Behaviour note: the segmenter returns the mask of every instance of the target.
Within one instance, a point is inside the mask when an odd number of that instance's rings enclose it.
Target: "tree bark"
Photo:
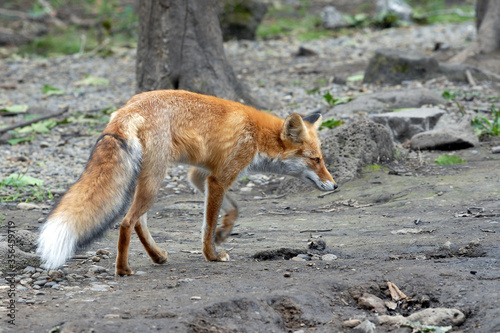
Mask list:
[[[259,104],[248,92],[246,88],[238,80],[224,53],[222,34],[218,17],[218,6],[216,0],[141,0],[139,12],[140,25],[136,69],[138,92],[161,89],[182,89],[211,95],[241,102],[255,106]]]
[[[480,54],[487,54],[496,51],[500,48],[500,1],[496,0],[477,0],[476,5],[476,21],[477,35],[475,40],[464,50],[452,58],[449,62],[463,62],[468,58]]]

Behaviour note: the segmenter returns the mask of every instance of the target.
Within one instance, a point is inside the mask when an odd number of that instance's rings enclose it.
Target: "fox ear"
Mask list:
[[[308,136],[308,132],[306,127],[300,115],[294,113],[290,115],[285,119],[282,130],[281,136],[283,140],[287,140],[292,142],[296,144],[300,144],[306,140]]]
[[[322,122],[322,115],[319,113],[313,113],[304,117],[303,116],[303,120],[308,122],[312,124],[316,131],[319,128]]]

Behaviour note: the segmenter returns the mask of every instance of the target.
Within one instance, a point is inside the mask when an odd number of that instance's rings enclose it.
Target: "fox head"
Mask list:
[[[287,174],[297,177],[308,183],[315,184],[319,190],[328,191],[336,189],[338,186],[326,168],[321,150],[321,146],[320,141],[317,135],[317,130],[321,124],[322,116],[316,113],[303,118],[297,114],[291,114],[285,120],[281,129],[280,137],[286,147],[282,155],[282,162],[288,166],[288,170]]]

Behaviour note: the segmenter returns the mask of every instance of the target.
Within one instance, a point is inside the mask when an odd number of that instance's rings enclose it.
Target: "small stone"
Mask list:
[[[145,275],[148,274],[144,271],[137,271],[136,270],[135,275]]]
[[[48,282],[45,280],[38,280],[34,282],[34,285],[38,286],[42,286],[46,284]]]
[[[26,279],[21,279],[20,282],[20,284],[24,286],[28,285],[33,282],[33,279],[31,278],[24,278]]]
[[[26,304],[31,304],[29,305],[35,304],[36,300],[34,299],[30,299],[32,300],[26,300]]]
[[[103,273],[103,272],[107,272],[107,269],[105,267],[94,265],[92,265],[89,270],[89,272],[96,274]]]
[[[384,314],[387,313],[387,309],[384,301],[378,297],[374,295],[368,293],[364,293],[358,300],[358,304],[362,307],[372,310],[380,314]]]
[[[361,320],[357,319],[350,319],[343,322],[343,327],[348,328],[353,328],[361,324]]]
[[[193,296],[189,299],[192,300],[201,300],[201,297],[199,296]]]
[[[108,256],[112,255],[110,253],[110,251],[103,249],[98,249],[95,254],[99,256],[105,255]]]
[[[103,318],[108,319],[113,319],[120,318],[120,314],[107,314],[103,316]]]
[[[283,276],[286,278],[290,278],[291,277],[291,273],[289,272],[285,272]]]
[[[41,289],[40,285],[34,285],[33,288],[34,289],[36,290]]]
[[[98,262],[102,259],[98,256],[94,256],[91,258],[93,262]]]
[[[34,295],[38,296],[42,296],[46,294],[44,291],[39,291]]]
[[[326,254],[322,256],[321,255],[321,260],[326,261],[333,261],[337,259],[338,257],[336,255],[332,254]]]
[[[298,257],[294,257],[290,259],[293,261],[306,261],[306,259],[302,258],[301,258],[297,256]]]
[[[27,273],[32,274],[36,272],[36,271],[35,267],[29,266],[28,266],[22,271],[25,273]]]
[[[17,290],[22,291],[27,290],[27,287],[19,285],[19,286],[16,287]]]
[[[17,208],[24,210],[29,210],[46,208],[48,206],[44,205],[41,205],[33,203],[27,202],[22,202],[17,205]]]
[[[63,275],[63,273],[61,271],[57,270],[51,270],[48,272],[48,276],[53,279],[57,279],[62,277]]]
[[[40,148],[48,148],[50,146],[48,142],[44,141],[43,141],[41,142],[40,143]]]
[[[360,333],[375,333],[375,331],[376,325],[371,322],[367,320],[366,320],[357,326],[353,328],[353,332]]]
[[[50,281],[52,282],[47,282],[44,286],[44,288],[50,288],[57,284],[55,281]]]

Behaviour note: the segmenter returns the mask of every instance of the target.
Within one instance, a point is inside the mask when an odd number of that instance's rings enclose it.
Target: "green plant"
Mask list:
[[[14,105],[4,106],[0,106],[0,112],[11,113],[25,113],[28,109],[29,108],[28,105],[22,104],[18,105]]]
[[[442,97],[446,99],[452,100],[456,99],[458,94],[460,93],[459,90],[454,90],[452,91],[448,89],[442,93]]]
[[[66,94],[65,93],[65,91],[58,88],[52,86],[48,84],[46,84],[41,88],[42,94],[43,92],[45,96],[60,95]]]
[[[476,135],[481,136],[485,135],[496,136],[500,135],[500,109],[496,109],[494,103],[491,108],[491,112],[492,120],[491,120],[486,117],[478,115],[473,119],[471,120],[471,124]]]
[[[331,106],[348,103],[350,101],[354,99],[351,97],[346,96],[338,98],[334,98],[328,90],[323,96],[323,97],[327,103]]]
[[[438,157],[435,161],[436,164],[441,165],[452,165],[456,164],[465,163],[466,161],[461,158],[457,156],[445,154]]]
[[[52,128],[61,123],[52,119],[46,119],[48,120],[43,120],[24,127],[19,128],[9,132],[13,137],[7,141],[9,144],[13,145],[25,142],[31,142],[35,138],[34,134],[41,133],[49,133]]]
[[[331,118],[321,123],[320,130],[326,128],[330,129],[341,125],[345,122],[344,121],[340,119]]]
[[[8,177],[0,181],[0,190],[8,193],[0,198],[1,202],[16,201],[23,197],[22,201],[29,201],[36,200],[40,201],[47,198],[52,199],[53,197],[50,191],[43,188],[43,181],[39,179],[23,174],[17,173],[19,174],[12,174]],[[16,192],[13,192],[7,188],[14,188]]]

